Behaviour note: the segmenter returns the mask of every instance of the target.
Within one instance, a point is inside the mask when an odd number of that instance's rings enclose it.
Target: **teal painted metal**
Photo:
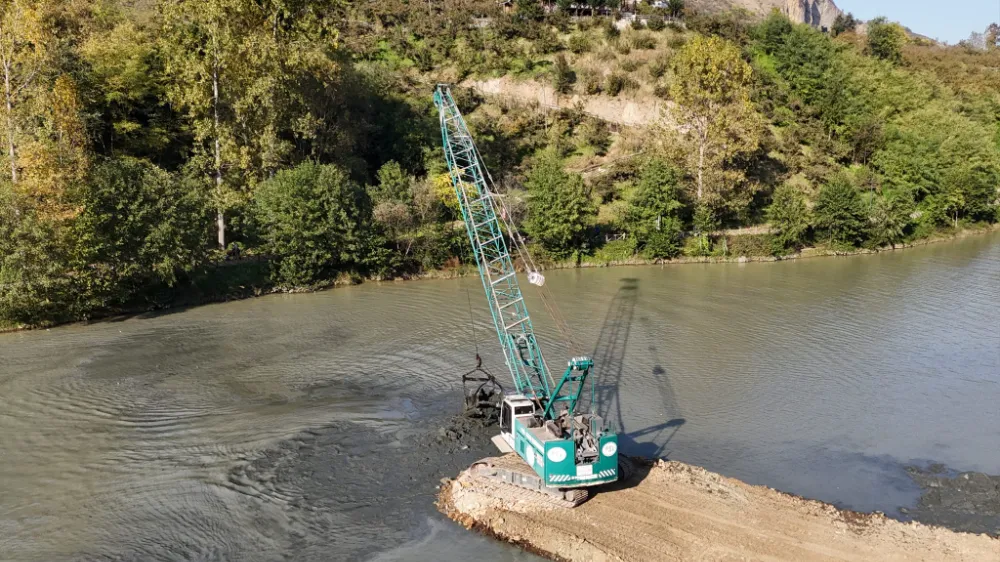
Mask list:
[[[452,183],[459,202],[467,232],[479,270],[495,328],[516,388],[520,393],[546,403],[552,394],[554,383],[537,342],[529,314],[523,298],[498,214],[498,205],[487,181],[487,172],[466,124],[447,86],[438,85],[433,98],[439,111],[443,145]]]
[[[600,436],[598,443],[599,456],[592,462],[579,465],[575,460],[575,447],[572,439],[566,439],[539,441],[520,420],[514,419],[515,451],[533,470],[542,480],[546,486],[561,488],[587,487],[616,481],[618,477],[618,450],[617,435],[611,432]]]

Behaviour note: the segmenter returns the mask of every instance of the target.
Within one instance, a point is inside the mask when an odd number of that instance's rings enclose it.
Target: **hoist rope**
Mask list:
[[[479,152],[478,147],[473,140],[473,149],[486,174],[487,186],[490,201],[497,201],[502,211],[499,216],[503,225],[507,230],[512,244],[525,265],[529,272],[536,272],[540,270],[528,251],[523,237],[514,224],[512,214],[503,197],[498,196],[495,183]],[[568,323],[560,311],[556,302],[548,288],[543,285],[538,287],[538,293],[543,305],[554,322],[558,330],[572,351],[578,349]]]
[[[471,295],[468,286],[466,286],[467,297],[469,313],[470,313],[470,324],[475,348],[476,352],[477,361],[479,361],[480,357],[478,345],[478,338],[475,326],[475,319],[471,299]]]

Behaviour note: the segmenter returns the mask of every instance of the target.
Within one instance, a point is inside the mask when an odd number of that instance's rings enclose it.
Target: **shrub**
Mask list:
[[[613,61],[617,59],[616,51],[614,47],[609,45],[610,46],[605,46],[598,50],[596,54],[596,58],[600,61],[604,62],[608,62]]]
[[[581,33],[574,33],[569,37],[568,44],[568,49],[575,54],[581,54],[590,50],[591,46],[589,38],[585,35]]]
[[[582,71],[582,84],[584,93],[590,95],[595,95],[601,92],[601,75],[595,71],[591,70]]]
[[[617,41],[616,46],[617,51],[621,54],[626,55],[630,54],[632,47],[630,41],[626,38],[622,38]]]
[[[532,39],[532,52],[535,54],[547,54],[556,52],[563,48],[562,43],[553,29],[549,28],[545,28],[539,32],[537,36]]]
[[[603,29],[605,37],[610,41],[616,39],[620,36],[620,31],[613,20],[610,19],[605,22]]]
[[[770,234],[750,234],[746,235],[727,236],[727,245],[729,254],[733,256],[763,257],[772,255],[775,244],[774,236]]]
[[[649,30],[656,32],[662,31],[666,27],[666,23],[662,17],[657,16],[653,16],[647,19],[647,26]]]
[[[654,85],[653,92],[654,96],[663,99],[669,99],[670,95],[670,88],[669,84],[665,84],[659,82]]]
[[[621,69],[626,72],[633,72],[638,69],[642,65],[641,61],[633,58],[625,59],[621,64]]]
[[[602,121],[592,118],[588,118],[583,124],[581,128],[581,136],[583,141],[590,146],[594,148],[597,154],[601,155],[605,154],[611,142],[611,137],[607,125]]]
[[[683,25],[674,21],[672,21],[667,24],[667,28],[677,33],[682,33],[686,30]]]
[[[686,44],[686,39],[683,35],[677,34],[669,37],[667,41],[667,45],[672,49],[678,49]]]
[[[636,254],[637,245],[635,237],[629,237],[625,239],[615,240],[607,242],[603,245],[595,250],[593,260],[598,263],[604,263],[621,262],[633,258]]]
[[[712,255],[713,246],[710,237],[706,234],[689,236],[684,242],[682,250],[683,254],[690,257],[702,257]]]
[[[635,17],[631,23],[631,27],[636,30],[641,30],[646,28],[645,23],[639,17]]]
[[[648,66],[648,71],[651,78],[655,80],[660,78],[665,75],[666,72],[669,68],[669,63],[668,59],[664,57],[660,57],[653,61]]]
[[[678,256],[681,251],[680,241],[682,230],[680,221],[672,217],[667,217],[661,223],[661,228],[650,233],[645,242],[642,249],[642,254],[645,259],[671,259]]]
[[[605,90],[610,95],[615,96],[619,95],[622,91],[635,89],[637,87],[637,83],[626,75],[619,72],[615,72],[608,76]]]
[[[640,34],[632,38],[632,46],[637,49],[643,49],[647,50],[656,48],[657,43],[656,38],[648,34]]]
[[[332,277],[340,272],[360,269],[367,264],[374,248],[370,228],[372,212],[367,192],[338,167],[307,162],[293,168],[280,171],[258,187],[255,195],[264,232],[265,250],[273,256],[272,278],[278,283],[290,286],[310,285]]]

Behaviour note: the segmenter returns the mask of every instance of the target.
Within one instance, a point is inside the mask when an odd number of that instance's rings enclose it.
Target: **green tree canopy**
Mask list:
[[[625,219],[626,228],[643,243],[654,233],[663,229],[664,221],[677,220],[684,206],[680,199],[680,187],[683,173],[660,158],[652,158],[640,170],[636,185],[629,198]]]
[[[902,117],[893,124],[885,147],[877,153],[874,162],[886,185],[906,191],[918,202],[933,195],[932,203],[939,204],[945,200],[940,196],[948,192],[956,202],[960,194],[963,204],[957,206],[958,215],[980,220],[992,220],[1000,177],[1000,151],[990,137],[990,131],[982,125],[939,104],[933,104]]]
[[[766,208],[766,217],[771,226],[775,231],[775,238],[781,249],[792,249],[800,247],[804,242],[810,226],[810,213],[804,195],[795,186],[788,183],[784,183],[776,189],[772,197],[772,203]]]
[[[895,244],[902,241],[908,228],[912,222],[911,215],[915,209],[912,196],[909,192],[898,190],[869,195],[867,205],[868,209],[867,244],[874,247],[895,246]]]
[[[529,172],[525,184],[528,190],[528,215],[525,225],[527,233],[535,240],[554,258],[565,258],[583,245],[587,231],[598,211],[580,175],[566,173],[560,158],[550,150],[542,154]]]
[[[894,63],[900,63],[902,59],[902,50],[907,40],[906,32],[898,23],[890,22],[883,16],[870,21],[867,27],[867,51],[874,57]]]
[[[71,262],[79,273],[80,297],[87,300],[84,308],[91,310],[121,304],[150,284],[172,285],[180,275],[189,272],[204,259],[207,224],[205,201],[198,191],[176,180],[171,175],[147,161],[130,157],[121,157],[108,160],[97,165],[82,188],[78,202],[82,210],[73,225],[75,251]]]
[[[726,169],[726,164],[736,156],[755,150],[758,146],[761,128],[761,119],[750,100],[751,68],[743,59],[739,49],[735,44],[716,36],[709,37],[697,36],[682,47],[672,60],[676,78],[671,89],[672,98],[677,102],[679,116],[685,127],[684,137],[690,142],[688,166],[696,181],[696,199],[701,200],[708,190],[720,194],[737,186],[742,178],[738,170]]]
[[[841,244],[856,245],[863,239],[865,213],[860,194],[849,178],[844,173],[839,173],[822,187],[813,210],[814,218],[814,224],[820,237],[828,239],[831,244]]]
[[[256,200],[262,224],[265,228],[265,247],[274,259],[273,278],[280,284],[292,286],[313,284],[329,277],[332,272],[362,270],[367,264],[373,248],[371,229],[371,206],[366,191],[336,166],[305,162],[294,168],[280,171],[272,178],[260,184],[256,191]]]

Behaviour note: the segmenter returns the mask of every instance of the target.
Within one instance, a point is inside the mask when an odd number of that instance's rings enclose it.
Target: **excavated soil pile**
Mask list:
[[[917,523],[902,523],[880,515],[844,511],[818,501],[804,499],[761,486],[754,486],[679,462],[659,461],[650,466],[638,467],[632,480],[593,495],[589,501],[574,509],[547,507],[516,492],[496,499],[497,485],[474,479],[467,471],[441,488],[438,505],[443,512],[466,527],[476,529],[557,560],[584,561],[623,560],[683,560],[896,561],[1000,561],[1000,540],[984,535],[965,534]]]

